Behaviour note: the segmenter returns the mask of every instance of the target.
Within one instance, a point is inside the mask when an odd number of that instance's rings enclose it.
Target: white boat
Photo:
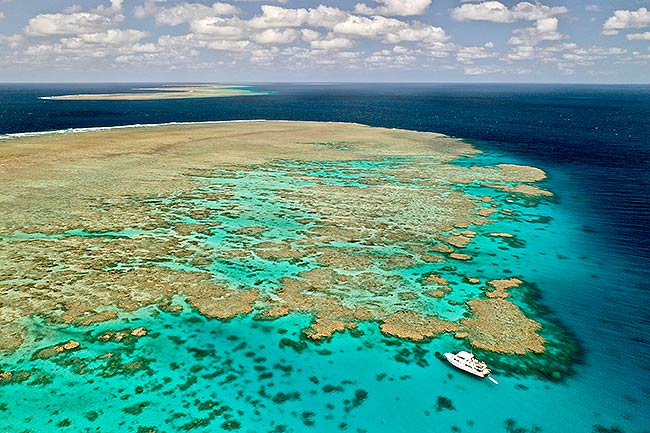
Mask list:
[[[449,352],[444,354],[445,358],[455,367],[469,373],[482,378],[488,377],[491,371],[487,366],[486,363],[475,358],[473,354],[465,351],[461,351],[455,354]],[[490,377],[491,382],[498,383]]]

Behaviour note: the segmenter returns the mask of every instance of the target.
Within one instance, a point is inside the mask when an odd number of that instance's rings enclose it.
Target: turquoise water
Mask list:
[[[433,355],[458,345],[450,336],[424,344],[407,343],[382,336],[372,324],[362,325],[359,333],[339,335],[328,342],[318,344],[302,342],[297,331],[309,323],[306,317],[282,318],[272,322],[260,322],[247,317],[225,321],[209,320],[192,313],[178,314],[149,310],[119,321],[106,323],[89,330],[72,328],[54,329],[34,324],[33,334],[44,344],[76,339],[86,348],[48,360],[30,360],[31,352],[19,352],[5,361],[33,371],[27,380],[2,387],[2,419],[4,431],[142,431],[152,427],[159,431],[220,431],[240,425],[239,431],[259,432],[274,431],[478,431],[591,431],[593,423],[616,424],[631,431],[643,421],[644,404],[631,395],[612,398],[611,388],[595,394],[588,367],[579,368],[578,375],[561,384],[525,377],[498,376],[499,386],[458,373]],[[97,341],[107,331],[126,327],[145,326],[149,331],[148,336],[107,343]],[[439,397],[451,399],[452,410],[438,402]],[[134,362],[143,364],[131,370],[123,365]],[[505,428],[511,419],[520,430]],[[117,354],[113,358],[100,359],[109,352]]]
[[[500,216],[495,224],[469,228],[480,233],[507,232],[515,235],[514,240],[477,236],[467,251],[481,250],[471,262],[457,262],[454,270],[435,263],[396,271],[415,284],[427,271],[438,270],[454,290],[446,299],[460,304],[476,296],[478,289],[462,281],[465,274],[485,280],[517,275],[538,286],[513,297],[529,315],[544,323],[549,344],[548,362],[557,367],[569,367],[557,381],[534,369],[541,363],[536,357],[482,355],[493,365],[499,386],[461,374],[439,359],[435,352],[466,349],[466,344],[447,335],[420,344],[383,336],[374,322],[361,323],[358,330],[335,334],[329,341],[313,342],[300,335],[312,318],[299,314],[270,321],[256,320],[253,315],[222,321],[204,318],[187,307],[177,314],[153,306],[92,327],[59,326],[34,319],[27,346],[0,361],[0,370],[11,369],[15,375],[0,385],[0,429],[5,432],[96,431],[106,432],[143,431],[349,432],[577,432],[610,431],[641,432],[647,430],[648,390],[638,386],[623,363],[605,372],[600,366],[611,354],[587,352],[583,358],[563,359],[563,352],[575,349],[565,329],[555,325],[557,318],[527,297],[542,293],[547,300],[573,306],[578,323],[592,317],[581,310],[605,290],[596,283],[602,276],[597,250],[585,249],[583,227],[557,200],[507,202],[513,197],[475,184],[464,188],[469,194],[488,195],[512,209],[511,217]],[[296,223],[305,218],[317,221],[317,217],[276,198],[279,192],[310,184],[309,180],[287,175],[306,170],[321,181],[337,185],[360,184],[359,168],[369,173],[400,163],[397,159],[303,166],[281,161],[272,170],[204,178],[205,185],[199,192],[229,191],[233,195],[221,200],[179,197],[169,199],[168,218],[181,222],[200,222],[187,215],[193,207],[211,209],[210,221],[221,223],[208,235],[192,235],[208,249],[253,247],[259,241],[283,239],[302,240],[311,222]],[[274,287],[281,277],[294,276],[315,266],[309,258],[295,263],[271,262],[252,257],[245,261],[219,260],[208,266],[210,273],[234,286]],[[430,299],[426,309],[448,319],[459,320],[465,311],[461,305]],[[71,339],[81,342],[80,349],[43,359],[33,356],[38,348],[60,344]],[[493,153],[472,159],[470,163],[522,162]],[[271,230],[254,237],[236,233],[237,229],[258,225],[271,226]],[[65,235],[106,236],[137,236],[143,233],[127,232],[96,234],[71,231]],[[128,333],[143,325],[149,333],[138,338]],[[570,290],[574,284],[594,286],[593,292]],[[544,185],[552,187],[563,180],[555,178]],[[122,331],[126,337],[116,342],[114,333]],[[167,263],[174,267],[192,266],[180,263]]]

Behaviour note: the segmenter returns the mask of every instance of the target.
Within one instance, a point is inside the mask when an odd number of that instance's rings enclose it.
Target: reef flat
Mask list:
[[[294,314],[306,314],[312,321],[301,331],[305,339],[320,340],[346,330],[354,330],[363,322],[376,323],[385,335],[416,341],[449,334],[475,348],[502,354],[542,354],[550,343],[526,298],[525,275],[481,275],[485,258],[477,240],[517,247],[518,237],[489,229],[496,220],[512,218],[512,204],[531,206],[553,195],[535,183],[546,178],[543,171],[533,167],[504,164],[476,166],[470,163],[479,152],[466,142],[439,134],[375,128],[355,124],[259,121],[164,126],[36,136],[3,141],[0,146],[0,313],[0,349],[14,350],[31,341],[28,330],[35,317],[48,323],[87,327],[151,305],[172,313],[189,307],[206,317],[225,319],[249,314],[262,321]],[[77,349],[74,343],[62,341],[55,347]]]
[[[55,100],[98,101],[139,101],[181,99],[192,98],[216,98],[223,97],[244,96],[265,95],[269,93],[254,90],[246,86],[204,85],[195,85],[193,86],[183,86],[148,88],[135,88],[131,93],[87,94],[67,95],[43,97],[40,99]]]

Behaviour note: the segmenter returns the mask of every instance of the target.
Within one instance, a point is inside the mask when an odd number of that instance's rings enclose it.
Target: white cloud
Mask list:
[[[32,62],[39,62],[45,64],[51,63],[82,62],[93,62],[99,59],[113,59],[114,56],[157,52],[161,49],[153,44],[142,44],[138,42],[148,34],[138,30],[124,30],[112,29],[105,32],[90,34],[82,34],[78,36],[62,38],[58,42],[37,44],[26,48],[25,55],[33,57]]]
[[[61,41],[77,41],[81,43],[98,45],[121,46],[138,42],[142,39],[147,36],[147,33],[139,30],[127,30],[111,29],[105,32],[89,34],[82,34],[75,38],[66,38]]]
[[[534,26],[512,30],[512,35],[508,42],[512,45],[536,46],[543,41],[554,41],[566,37],[558,32],[559,19],[555,16],[567,13],[568,9],[563,6],[550,7],[539,3],[521,2],[509,8],[499,1],[488,1],[486,2],[466,4],[452,10],[452,17],[458,21],[472,20],[490,21],[500,23],[510,23],[521,20],[526,21],[536,21]]]
[[[463,71],[465,75],[480,75],[493,74],[524,75],[529,73],[532,71],[530,69],[499,65],[490,65],[486,66],[469,66],[465,67]]]
[[[487,42],[484,46],[476,47],[462,47],[457,51],[456,55],[456,59],[461,63],[466,65],[473,64],[477,60],[491,58],[496,57],[496,53],[490,51],[495,45],[491,42]]]
[[[267,45],[284,44],[288,44],[292,43],[301,38],[302,34],[300,31],[293,29],[267,29],[253,36],[254,41],[260,44]]]
[[[249,26],[253,28],[268,28],[291,27],[298,27],[304,24],[307,20],[309,13],[307,9],[289,9],[277,6],[268,5],[264,5],[261,7],[263,15],[252,18],[248,23]]]
[[[5,17],[5,16],[4,12],[0,11],[0,20],[4,19]]]
[[[625,37],[629,40],[650,40],[650,32],[644,32],[642,33],[629,34]]]
[[[324,27],[330,29],[334,27],[338,23],[346,20],[350,14],[337,8],[320,5],[318,7],[310,9],[307,20],[307,24],[317,27]]]
[[[373,8],[363,3],[356,4],[355,8],[355,12],[360,14],[367,15],[403,16],[410,16],[423,14],[433,1],[429,0],[376,0],[377,4],[381,2],[382,6]]]
[[[302,40],[309,43],[310,42],[321,39],[322,35],[318,32],[314,30],[310,29],[303,29],[301,30],[302,36]]]
[[[378,68],[376,67],[396,69],[407,69],[417,62],[417,57],[409,52],[405,51],[392,49],[393,50],[384,49],[373,53],[364,59],[365,67]]]
[[[623,54],[627,51],[618,47],[608,48],[593,46],[589,48],[578,48],[568,53],[563,54],[562,58],[572,63],[569,67],[584,66],[589,66],[594,64],[594,61],[605,59],[610,56]]]
[[[580,71],[580,67],[596,64],[612,56],[623,59],[620,49],[581,48],[567,41],[560,30],[564,28],[561,15],[567,13],[567,7],[553,7],[531,1],[461,1],[461,6],[451,11],[453,19],[517,23],[508,42],[511,47],[503,51],[490,42],[484,45],[464,46],[454,43],[443,28],[432,25],[429,18],[398,18],[425,13],[433,1],[360,0],[353,12],[327,6],[289,8],[277,5],[282,1],[264,0],[254,16],[249,5],[245,8],[247,16],[240,12],[236,0],[139,0],[133,15],[142,18],[151,17],[140,27],[155,32],[156,39],[149,40],[147,31],[117,28],[124,22],[122,1],[96,0],[106,3],[94,9],[69,7],[61,13],[43,14],[34,17],[19,35],[0,35],[0,44],[6,59],[14,54],[15,62],[50,64],[54,67],[121,68],[126,71],[129,65],[159,65],[161,70],[229,67],[239,70],[257,66],[284,71],[311,71],[334,70],[369,71],[374,69],[449,70],[461,71],[468,75],[525,73],[541,64],[557,66],[556,74]],[[605,31],[615,32],[623,28],[639,28],[644,19],[638,14],[633,18],[613,13],[618,23]],[[641,31],[626,36],[628,40],[650,40],[650,32]],[[31,36],[52,36],[35,45]],[[159,25],[180,27],[176,29],[152,27],[154,21]]]
[[[566,37],[557,31],[559,22],[556,17],[538,19],[535,26],[521,29],[517,29],[513,31],[513,36],[509,39],[508,43],[512,45],[523,45],[532,46],[537,45],[543,41],[555,41]]]
[[[591,12],[599,12],[601,11],[601,7],[599,5],[593,4],[589,4],[585,6],[585,10]]]
[[[155,19],[156,23],[160,25],[169,25],[173,26],[199,19],[216,16],[235,15],[239,13],[239,8],[230,4],[217,2],[209,6],[197,3],[181,3],[171,7],[163,8],[156,8],[151,2],[135,8],[134,13],[136,17],[141,18],[152,15]]]
[[[563,6],[555,7],[551,7],[538,3],[534,4],[527,2],[521,2],[514,6],[511,11],[514,18],[517,19],[530,21],[548,18],[568,13],[568,9]]]
[[[562,74],[572,74],[580,67],[584,67],[593,66],[597,62],[608,58],[612,56],[619,56],[627,52],[626,50],[619,47],[609,48],[594,46],[587,48],[582,48],[573,43],[564,43],[552,45],[547,47],[524,45],[514,47],[512,51],[505,56],[504,60],[509,61],[534,61],[539,63],[554,64]]]
[[[27,35],[34,36],[67,35],[89,33],[110,29],[114,27],[116,20],[112,17],[89,13],[75,13],[73,14],[47,14],[39,15],[31,19],[24,31]]]
[[[423,44],[430,44],[447,41],[449,37],[442,28],[432,26],[415,21],[416,22],[409,23],[395,19],[380,16],[366,17],[351,15],[347,20],[334,26],[333,32],[353,37],[360,37],[380,40],[386,43],[397,44],[401,42],[419,42]]]
[[[124,17],[121,13],[122,7],[122,0],[111,0],[111,6],[107,7],[103,5],[89,12],[62,13],[52,14],[40,14],[30,19],[24,30],[25,34],[32,36],[73,35],[88,33],[95,33],[107,30],[113,28],[118,24],[123,21]]]
[[[452,10],[452,18],[458,21],[477,20],[490,21],[500,23],[507,23],[515,21],[512,14],[508,8],[502,3],[498,1],[489,1],[476,4],[465,4]]]
[[[337,50],[346,49],[352,47],[353,41],[346,38],[342,38],[338,37],[338,38],[319,40],[314,40],[310,42],[310,46],[315,49],[322,50]]]
[[[616,10],[612,16],[608,18],[603,27],[605,31],[612,30],[616,30],[636,28],[641,28],[650,26],[650,11],[645,8],[641,8],[635,11],[625,10]]]
[[[164,35],[158,38],[158,45],[163,49],[177,51],[190,50],[198,48],[205,48],[215,50],[224,51],[243,52],[255,45],[248,40],[228,39],[215,39],[205,38],[204,35],[191,34],[176,36]]]
[[[567,13],[568,9],[562,6],[558,7],[550,7],[539,3],[521,2],[517,4],[510,9],[505,5],[498,1],[485,1],[487,2],[465,4],[452,10],[452,18],[459,21],[473,20],[486,21],[490,21],[500,23],[510,23],[519,20],[533,21],[548,18]]]
[[[16,48],[20,46],[25,40],[24,36],[20,35],[21,34],[8,35],[4,35],[0,34],[0,45],[5,45],[15,49]]]
[[[542,63],[547,63],[556,64],[561,71],[564,68],[574,68],[583,64],[576,62],[579,60],[587,62],[587,57],[613,55],[622,53],[621,48],[603,48],[595,47],[587,48],[580,48],[576,43],[561,43],[545,47],[524,45],[513,47],[512,51],[505,56],[505,60],[514,61],[534,61]]]
[[[223,39],[239,39],[244,37],[246,33],[245,29],[240,20],[217,17],[211,17],[192,21],[190,24],[191,31],[198,36],[204,36]]]

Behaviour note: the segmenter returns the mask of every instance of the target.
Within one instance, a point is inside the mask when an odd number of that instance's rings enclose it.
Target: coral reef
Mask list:
[[[157,305],[164,311],[181,311],[184,307],[171,299],[179,297],[204,316],[223,319],[254,312],[259,319],[273,319],[295,312],[309,314],[313,320],[303,331],[306,338],[318,340],[346,330],[354,332],[359,321],[378,321],[384,334],[417,341],[447,332],[469,340],[472,346],[509,354],[544,351],[537,323],[527,318],[517,304],[505,300],[518,279],[488,281],[491,290],[467,303],[469,317],[457,324],[431,314],[430,303],[463,304],[449,298],[459,292],[443,270],[470,265],[482,256],[476,242],[492,215],[502,211],[498,199],[468,194],[463,188],[478,186],[516,193],[550,195],[532,183],[545,179],[542,170],[524,166],[462,167],[452,161],[477,153],[469,144],[437,134],[376,128],[347,124],[296,122],[251,122],[170,126],[29,137],[5,143],[0,151],[0,200],[12,206],[0,206],[0,291],[4,300],[0,306],[0,349],[15,349],[25,340],[25,320],[39,315],[52,322],[92,326],[146,306]],[[114,342],[148,335],[145,328],[105,334]],[[57,355],[57,346],[43,350],[40,356]],[[481,283],[477,278],[466,278],[469,285]],[[489,236],[507,238],[507,234],[493,232]]]

